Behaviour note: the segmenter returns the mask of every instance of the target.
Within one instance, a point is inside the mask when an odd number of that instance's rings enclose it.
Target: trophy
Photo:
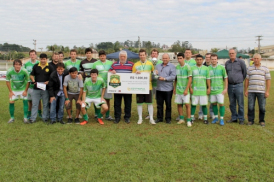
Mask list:
[[[158,74],[156,74],[155,66],[156,66],[158,60],[156,59],[158,58],[152,58],[151,62],[153,63],[154,67],[154,69],[153,74],[154,78],[158,79],[159,75],[158,77]]]

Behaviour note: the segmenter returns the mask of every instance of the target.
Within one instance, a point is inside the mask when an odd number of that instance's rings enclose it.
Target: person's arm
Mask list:
[[[174,85],[173,93],[175,96],[176,92],[176,88],[177,80],[177,75],[175,78]]]
[[[48,91],[50,99],[50,103],[54,102],[52,101],[55,100],[54,91],[54,84],[55,86],[54,79],[51,77],[54,75],[51,75],[49,80],[48,83]],[[46,85],[46,82],[45,83]]]
[[[80,104],[81,103],[81,99],[83,94],[83,88],[80,88],[79,96],[77,102],[78,103]]]
[[[268,98],[269,94],[269,93],[271,82],[270,80],[266,80],[266,85],[265,98]]]
[[[165,81],[169,82],[173,82],[176,76],[176,67],[174,66],[173,65],[170,71],[170,75],[165,78]]]
[[[8,88],[9,92],[9,98],[12,98],[13,95],[15,95],[11,89],[11,86],[10,81],[6,81],[6,84]]]
[[[206,80],[207,86],[207,95],[211,94],[210,93],[211,88],[210,87],[210,82],[211,84],[210,79],[208,79]]]
[[[249,80],[247,77],[245,80],[244,90],[244,94],[247,98],[248,95],[248,92]]]
[[[227,92],[228,88],[228,78],[225,78],[224,81],[224,89],[222,93],[224,96]]]
[[[243,79],[245,79],[247,74],[247,71],[246,66],[244,61],[241,61],[242,69]]]
[[[65,97],[65,105],[67,106],[70,102],[69,97],[68,99],[67,86],[63,85],[63,90]]]
[[[101,98],[101,102],[104,102],[102,101],[106,102],[104,98],[104,96],[106,88],[102,88]]]
[[[192,76],[189,76],[188,79],[188,81],[186,89],[185,89],[183,94],[186,96],[188,93],[188,91],[191,87],[192,80]]]

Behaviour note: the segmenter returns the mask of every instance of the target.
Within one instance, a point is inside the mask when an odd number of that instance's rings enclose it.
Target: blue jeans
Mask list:
[[[252,92],[250,93],[249,91],[248,96],[248,121],[254,123],[255,113],[255,102],[257,97],[259,108],[259,122],[265,122],[264,118],[265,116],[265,109],[266,101],[265,94],[263,93],[258,93]]]
[[[243,83],[239,83],[241,84],[232,85],[234,84],[228,84],[228,93],[230,104],[229,106],[231,111],[231,118],[232,120],[236,120],[239,119],[240,121],[244,121],[244,102],[243,87]],[[236,104],[238,104],[238,112],[237,114],[236,108]]]
[[[32,105],[31,116],[30,120],[35,121],[36,121],[38,109],[40,99],[42,99],[43,106],[43,110],[42,117],[43,121],[48,120],[49,116],[49,95],[47,90],[38,90],[34,89],[31,96],[32,98]]]
[[[62,96],[57,96],[56,95],[55,100],[52,101],[50,108],[50,120],[52,121],[56,121],[56,117],[57,117],[58,121],[61,121],[63,119],[64,109],[65,97],[64,95]],[[56,110],[58,109],[56,108],[59,103],[58,114],[58,116],[56,116]]]

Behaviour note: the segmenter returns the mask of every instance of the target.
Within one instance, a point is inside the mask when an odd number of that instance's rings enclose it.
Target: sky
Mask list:
[[[183,41],[188,41],[196,48],[206,50],[217,47],[218,48],[235,47],[242,49],[257,47],[258,43],[255,36],[262,35],[261,46],[274,45],[274,0],[268,0],[253,1],[249,0],[210,0],[206,1],[198,0],[123,0],[116,1],[110,0],[33,0],[0,0],[0,20],[1,24],[0,35],[0,45],[5,42],[14,43],[32,48],[34,48],[33,39],[37,40],[37,48],[44,48],[48,45],[56,44],[66,46],[89,46],[90,43],[124,41],[128,40],[137,41],[139,35],[141,41],[150,41],[156,43],[165,44],[169,46],[178,40]]]

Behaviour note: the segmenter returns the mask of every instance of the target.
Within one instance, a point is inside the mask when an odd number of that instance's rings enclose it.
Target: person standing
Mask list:
[[[51,67],[52,65],[52,69],[53,67],[55,71],[57,69],[57,65],[59,62],[59,53],[55,52],[52,56],[52,60],[49,64]]]
[[[124,98],[124,114],[125,112],[124,118],[126,123],[128,124],[130,123],[131,111],[132,98],[132,94],[123,94],[115,93],[114,96],[114,114],[115,118],[114,123],[117,124],[120,122],[121,114],[121,110],[122,98]],[[119,60],[116,62],[114,62],[109,70],[112,74],[121,73],[132,73],[132,70],[134,63],[127,60],[127,52],[123,50],[119,52]]]
[[[70,50],[70,58],[72,58],[64,63],[65,65],[65,69],[69,70],[71,67],[76,67],[79,72],[80,68],[80,65],[81,61],[76,59],[77,55],[77,51],[75,49],[71,49],[73,50]]]
[[[65,54],[61,51],[58,52],[59,56],[59,62],[62,63],[63,63],[64,55]]]
[[[245,80],[247,71],[246,70],[246,66],[244,61],[236,57],[237,52],[233,49],[229,49],[229,55],[230,59],[225,63],[225,67],[228,77],[228,92],[229,100],[230,104],[231,118],[228,122],[228,123],[237,122],[237,120],[239,120],[239,124],[243,125],[244,123],[244,100],[243,81]],[[238,113],[236,110],[236,104],[238,104]]]
[[[254,64],[254,65],[248,67],[246,80],[245,81],[245,94],[246,98],[248,95],[248,125],[252,125],[254,124],[255,114],[255,102],[257,97],[259,108],[259,122],[262,127],[266,126],[265,125],[265,112],[266,98],[270,97],[269,96],[269,93],[271,81],[271,76],[269,71],[267,67],[261,65],[261,55],[259,54],[254,54],[253,58]]]

